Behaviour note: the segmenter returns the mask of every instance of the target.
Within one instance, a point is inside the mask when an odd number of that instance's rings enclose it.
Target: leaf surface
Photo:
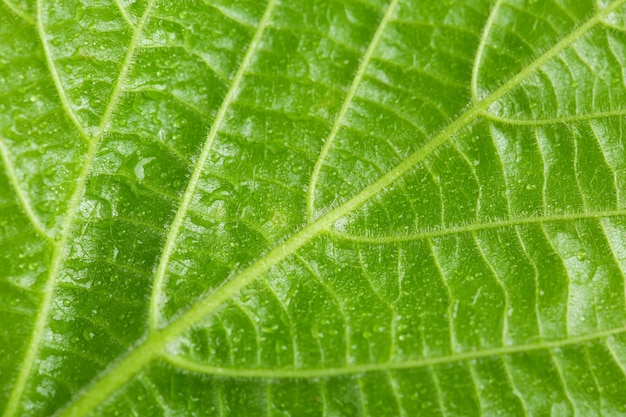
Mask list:
[[[167,1],[145,0],[1,0],[0,11],[0,409],[4,416],[214,415],[219,416],[362,416],[618,415],[626,413],[626,159],[622,124],[626,115],[626,0],[369,0]]]

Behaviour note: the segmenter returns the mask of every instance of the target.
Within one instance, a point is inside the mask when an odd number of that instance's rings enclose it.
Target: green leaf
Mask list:
[[[626,0],[180,0],[1,0],[0,9],[0,412],[4,416],[467,416],[624,415],[626,411],[626,47]]]

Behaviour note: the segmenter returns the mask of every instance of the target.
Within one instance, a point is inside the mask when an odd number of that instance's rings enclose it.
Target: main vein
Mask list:
[[[53,253],[47,279],[43,289],[43,296],[40,303],[28,346],[16,381],[10,394],[3,417],[14,416],[17,411],[38,353],[45,329],[55,293],[56,286],[59,275],[65,260],[66,251],[78,212],[79,203],[84,193],[89,175],[99,147],[117,106],[128,72],[130,68],[141,33],[149,17],[155,0],[150,0],[139,24],[131,39],[127,52],[120,68],[120,72],[112,91],[111,96],[93,140],[89,140],[89,148],[74,191],[69,201],[67,215],[62,229]],[[62,101],[79,132],[88,139],[87,133],[72,110],[55,67],[47,42],[42,15],[42,0],[37,0],[37,23],[41,39],[48,63],[58,91]]]
[[[235,294],[321,234],[327,232],[334,223],[386,189],[462,129],[470,124],[495,102],[511,91],[535,71],[550,60],[601,21],[610,13],[623,4],[626,0],[618,0],[600,11],[540,56],[536,60],[482,100],[471,104],[462,114],[421,148],[384,175],[342,205],[331,210],[284,241],[242,272],[208,295],[194,303],[191,308],[165,327],[152,329],[148,336],[99,377],[78,396],[72,403],[58,414],[64,417],[76,417],[85,415],[92,411],[118,388],[125,383],[154,359],[162,354],[165,347],[170,341],[196,324],[205,316],[218,308]],[[192,196],[188,196],[189,203]],[[183,221],[181,217],[179,227]]]

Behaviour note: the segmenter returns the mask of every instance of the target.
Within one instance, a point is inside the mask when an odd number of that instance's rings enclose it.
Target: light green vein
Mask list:
[[[160,319],[160,304],[162,291],[169,262],[176,245],[176,241],[183,226],[184,220],[188,213],[192,199],[196,191],[205,165],[210,155],[212,148],[232,103],[238,95],[242,81],[246,72],[250,66],[260,44],[263,33],[269,22],[277,0],[269,0],[264,13],[259,23],[239,68],[211,126],[203,147],[192,174],[178,210],[168,233],[154,280],[150,305],[150,325],[153,329],[158,327]]]
[[[121,15],[124,20],[130,28],[134,28],[134,25],[129,15],[124,7],[120,2],[120,0],[115,0],[115,3],[120,12]]]
[[[428,369],[437,395],[437,407],[441,415],[445,416],[445,410],[443,395],[440,382],[438,377],[436,373],[432,367],[429,367]]]
[[[322,168],[336,137],[342,126],[348,111],[351,105],[377,47],[387,26],[393,15],[398,4],[399,0],[393,0],[388,7],[360,63],[341,108],[335,119],[330,132],[325,141],[314,167],[307,192],[307,217],[310,222],[313,219],[315,207],[315,194],[317,183]]]
[[[340,206],[328,212],[284,241],[257,261],[217,289],[195,303],[185,312],[164,328],[154,328],[145,339],[140,342],[75,397],[74,401],[58,414],[59,417],[73,417],[84,416],[95,409],[120,387],[158,356],[169,342],[196,324],[204,317],[221,306],[243,288],[253,282],[283,260],[293,254],[313,239],[329,229],[335,222],[356,209],[399,179],[404,174],[481,115],[492,104],[516,87],[536,70],[549,61],[581,36],[586,33],[606,16],[623,4],[626,0],[619,0],[603,9],[560,41],[520,72],[482,101],[475,103],[419,150],[415,152],[385,175],[365,188],[358,194]]]
[[[464,364],[467,371],[467,375],[469,376],[471,389],[465,389],[465,395],[469,396],[471,391],[474,401],[474,403],[477,407],[477,411],[476,415],[481,416],[488,415],[487,410],[491,411],[491,409],[487,409],[481,400],[482,400],[481,394],[479,389],[479,385],[485,386],[479,383],[477,372],[475,368],[474,363],[470,362]]]
[[[478,80],[480,67],[489,34],[493,26],[498,12],[504,0],[497,0],[493,6],[482,33],[474,60],[472,71],[471,86],[472,96],[474,100],[479,100],[478,89]]]
[[[12,1],[8,0],[2,0],[7,7],[17,16],[19,17],[26,22],[32,25],[35,25],[36,23],[35,19],[23,10],[16,6]]]
[[[558,382],[562,391],[563,396],[566,400],[572,410],[575,409],[575,405],[576,403],[572,397],[567,385],[563,372],[562,367],[554,353],[551,350],[550,355],[550,360],[554,366],[554,370],[558,377]],[[585,415],[580,413],[576,410],[572,415],[579,416]]]
[[[626,27],[622,26],[621,26],[607,22],[603,22],[603,25],[606,26],[606,27],[619,32],[626,32]]]
[[[616,117],[626,117],[626,110],[622,109],[618,110],[592,113],[587,114],[571,115],[546,119],[520,119],[500,117],[490,113],[485,112],[481,116],[488,120],[503,124],[517,126],[542,126],[558,124],[563,124],[575,122],[594,120]]]
[[[30,221],[36,232],[42,237],[49,241],[52,241],[52,235],[51,231],[47,229],[33,209],[30,200],[21,185],[16,173],[10,157],[9,156],[9,152],[4,143],[4,139],[0,136],[0,159],[3,163],[5,169],[5,173],[15,192],[18,200],[25,214]]]
[[[3,417],[14,416],[19,408],[20,402],[39,351],[40,344],[43,339],[56,288],[57,281],[66,256],[66,251],[76,220],[79,204],[84,192],[89,175],[98,149],[107,127],[117,106],[121,91],[134,56],[142,30],[149,17],[155,0],[150,0],[139,24],[131,39],[125,58],[120,67],[120,72],[101,122],[96,136],[93,140],[89,140],[89,147],[83,167],[77,180],[75,190],[69,202],[67,216],[52,257],[45,286],[42,291],[43,295],[24,358],[21,364],[19,373],[9,397]],[[43,29],[42,10],[42,0],[38,0],[37,5],[38,24],[45,49],[46,40]],[[65,97],[59,78],[55,74],[55,82],[61,98]],[[46,49],[47,58],[52,69],[52,58]]]
[[[348,365],[344,367],[320,369],[240,369],[209,366],[186,358],[170,355],[162,356],[167,361],[186,370],[206,374],[228,377],[255,378],[322,378],[342,375],[361,374],[372,372],[379,372],[414,369],[490,357],[504,356],[544,350],[551,350],[598,340],[605,340],[613,336],[626,333],[626,327],[616,328],[568,338],[527,344],[504,346],[480,350],[455,353],[448,355],[438,356],[403,362],[392,362],[368,364]]]
[[[524,225],[535,224],[540,224],[591,219],[597,219],[626,216],[626,209],[619,209],[617,210],[600,211],[581,213],[566,213],[533,217],[510,219],[494,220],[489,222],[456,226],[424,231],[413,234],[400,235],[394,236],[361,236],[335,231],[328,231],[330,235],[339,239],[363,243],[380,244],[388,244],[427,239],[494,229],[499,229]]]
[[[525,399],[525,397],[516,385],[511,365],[509,361],[503,360],[501,362],[506,379],[506,384],[521,408],[524,416],[530,416],[531,414],[530,408]]]
[[[64,110],[82,137],[88,142],[90,142],[90,136],[83,126],[77,115],[74,111],[66,92],[53,59],[45,30],[41,9],[42,5],[42,0],[37,0],[37,16],[36,21],[37,29],[42,47],[43,48],[48,70],[50,73]]]
[[[600,382],[598,374],[598,369],[594,366],[594,362],[590,354],[588,346],[584,346],[584,357],[587,365],[585,370],[587,374],[591,374],[593,380],[593,384],[595,388],[595,393],[597,397],[597,403],[600,404],[602,400],[604,388],[602,383]]]
[[[617,337],[607,341],[606,346],[607,350],[610,355],[612,360],[619,368],[623,376],[626,377],[626,369],[623,364],[620,360],[619,356],[615,351],[614,347],[612,345],[617,342],[616,341]]]
[[[402,402],[403,396],[398,382],[391,373],[387,371],[385,374],[391,388],[391,391],[393,395],[395,405],[396,413],[400,417],[406,417],[407,413],[405,407],[402,406]]]

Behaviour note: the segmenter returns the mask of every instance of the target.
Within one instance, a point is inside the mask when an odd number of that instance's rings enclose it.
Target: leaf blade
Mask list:
[[[185,409],[185,402],[200,398],[216,413],[275,414],[454,415],[459,408],[475,416],[506,411],[516,414],[616,412],[624,393],[609,378],[620,378],[624,298],[620,142],[611,137],[620,131],[619,91],[607,97],[604,85],[618,85],[619,55],[621,40],[613,33],[623,2],[607,3],[590,15],[592,1],[577,6],[546,2],[563,8],[563,20],[540,4],[505,1],[492,5],[459,1],[448,15],[443,4],[423,3],[423,10],[412,10],[408,1],[358,7],[348,1],[328,8],[312,3],[303,11],[277,1],[273,15],[246,4],[158,4],[128,61],[107,107],[94,107],[98,145],[86,151],[89,157],[70,202],[52,260],[59,272],[55,295],[45,292],[51,314],[40,314],[34,330],[49,334],[38,353],[26,355],[41,368],[19,379],[29,383],[23,403],[36,400],[39,414],[81,415],[115,413],[128,395],[132,409],[151,414]],[[511,15],[542,28],[555,24],[551,35],[526,46],[505,34],[518,32]],[[137,12],[148,13],[151,5],[110,1],[116,21],[131,27]],[[227,36],[193,26],[204,12],[232,32]],[[597,84],[566,90],[568,64]],[[522,48],[500,73],[494,68],[508,45]],[[322,72],[330,56],[348,57],[345,69]],[[236,55],[236,43],[260,46],[252,64],[252,52]],[[524,100],[526,95],[549,98],[539,112]],[[464,30],[477,42],[470,48],[451,35]],[[609,98],[609,105],[583,104],[590,93]],[[5,129],[7,155],[22,143]],[[432,30],[430,38],[410,40],[411,29]],[[321,216],[310,222],[315,185]],[[414,86],[451,93],[413,95]],[[47,399],[35,393],[35,384],[53,389]],[[94,129],[94,116],[81,111],[79,119]],[[83,364],[80,374],[68,377],[73,362]],[[5,159],[21,176],[24,163]],[[11,211],[21,197],[10,190]],[[445,58],[449,50],[463,51],[456,58]],[[73,92],[64,106],[77,106]],[[592,74],[607,62],[605,74]],[[210,48],[226,41],[220,53]],[[72,80],[63,74],[56,85]],[[211,42],[197,41],[210,32]],[[52,384],[50,377],[70,380]]]

